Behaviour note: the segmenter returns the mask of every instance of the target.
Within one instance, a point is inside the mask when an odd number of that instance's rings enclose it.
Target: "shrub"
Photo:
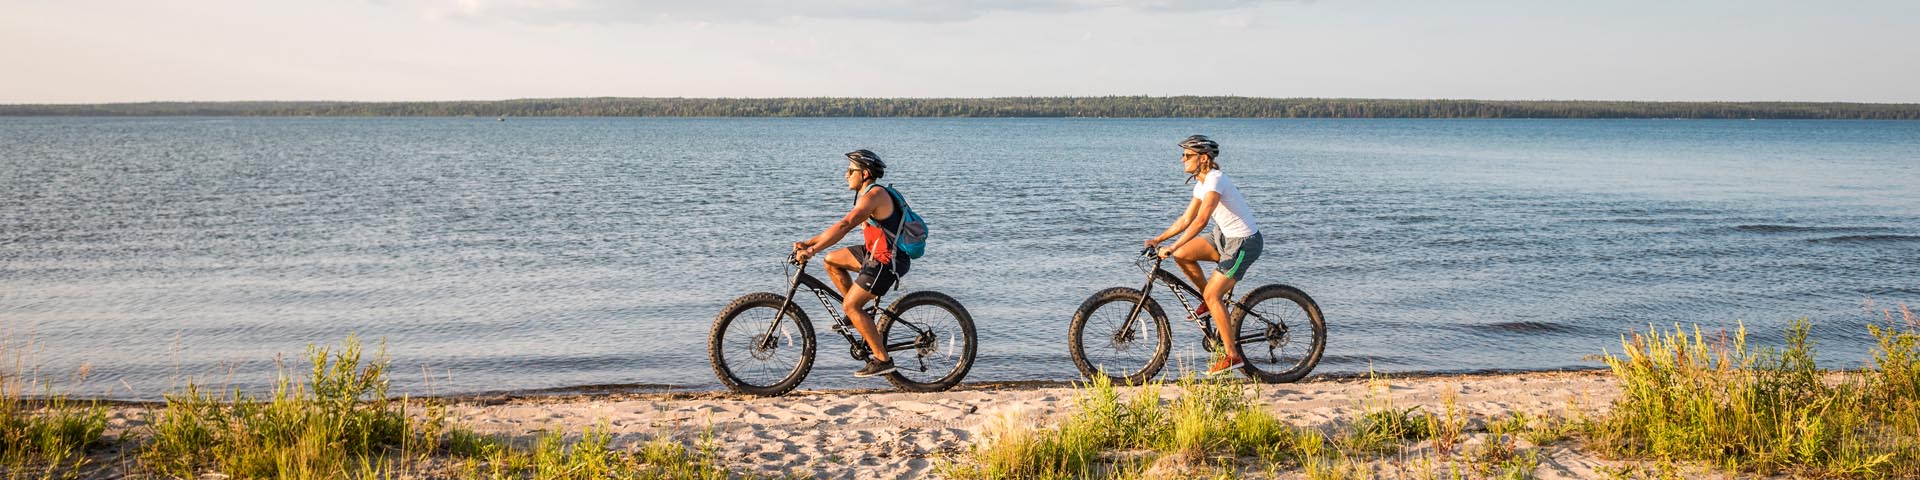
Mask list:
[[[1814,344],[1809,340],[1810,324],[1802,319],[1787,328],[1785,349],[1749,350],[1744,325],[1731,338],[1721,334],[1716,342],[1696,329],[1690,334],[1676,326],[1671,333],[1652,331],[1622,339],[1624,358],[1609,354],[1604,358],[1620,382],[1622,394],[1609,414],[1589,427],[1598,444],[1617,454],[1708,462],[1730,468],[1770,473],[1788,470],[1816,475],[1912,475],[1920,472],[1913,462],[1913,434],[1900,432],[1915,395],[1901,387],[1903,379],[1885,372],[1900,369],[1911,347],[1877,329],[1872,330],[1881,341],[1875,370],[1834,382],[1814,364]]]

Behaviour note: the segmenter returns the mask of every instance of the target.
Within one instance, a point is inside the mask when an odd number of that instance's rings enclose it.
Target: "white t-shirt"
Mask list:
[[[1211,219],[1224,237],[1233,238],[1250,237],[1259,231],[1246,200],[1230,180],[1220,170],[1216,169],[1204,175],[1194,189],[1192,198],[1203,199],[1206,192],[1216,192],[1220,194],[1219,204],[1212,212]]]

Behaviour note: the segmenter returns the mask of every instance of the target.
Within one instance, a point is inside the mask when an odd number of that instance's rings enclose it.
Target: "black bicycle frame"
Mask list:
[[[813,293],[835,322],[830,329],[842,335],[850,344],[850,354],[855,360],[866,361],[872,356],[871,348],[859,335],[849,319],[841,313],[839,306],[844,302],[844,298],[825,282],[805,273],[806,263],[801,263],[791,279],[782,304],[761,343],[760,348],[772,348],[774,336],[785,317],[785,309],[793,305],[795,295],[800,287],[804,285]],[[911,322],[903,321],[889,309],[879,307],[883,299],[875,297],[875,331],[884,323],[882,319],[891,319],[914,330],[916,341],[890,344],[885,345],[888,353],[919,348],[917,341],[925,331]]]
[[[1142,299],[1128,315],[1116,335],[1131,335],[1133,325],[1145,306],[1156,280],[1167,285],[1169,289],[1175,291],[1175,298],[1190,315],[1195,309],[1181,292],[1194,297],[1197,301],[1204,302],[1204,295],[1193,287],[1175,277],[1173,273],[1161,268],[1166,258],[1155,255],[1155,259],[1145,284],[1141,289]],[[1211,323],[1196,321],[1206,340],[1213,343],[1221,343],[1220,336]],[[1223,302],[1230,312],[1214,312],[1213,315],[1229,315],[1232,309],[1246,309],[1245,305],[1231,298],[1231,291]],[[1243,345],[1267,340],[1266,333],[1236,339],[1238,344]],[[1273,324],[1252,311],[1248,311],[1249,314],[1265,323]]]

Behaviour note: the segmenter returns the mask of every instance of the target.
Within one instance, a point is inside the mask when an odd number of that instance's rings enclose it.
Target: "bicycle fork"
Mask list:
[[[1141,297],[1127,316],[1118,330],[1112,333],[1112,340],[1117,344],[1124,344],[1135,341],[1134,324],[1150,298],[1151,290],[1154,284],[1155,278],[1152,272],[1157,271],[1165,258],[1157,258],[1154,263],[1153,269],[1149,270],[1147,281],[1144,286],[1140,289]]]
[[[787,308],[794,306],[793,297],[800,285],[799,278],[804,272],[806,264],[802,263],[789,280],[789,287],[782,299],[782,303],[776,312],[776,316],[770,324],[768,330],[762,336],[756,347],[762,350],[767,350],[776,347],[774,339],[785,316],[785,312]]]

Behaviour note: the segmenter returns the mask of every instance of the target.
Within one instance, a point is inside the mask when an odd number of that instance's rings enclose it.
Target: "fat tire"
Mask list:
[[[742,296],[725,307],[714,321],[709,340],[709,359],[716,377],[731,391],[765,397],[779,396],[789,392],[798,386],[808,374],[815,358],[816,343],[813,329],[805,314],[798,306],[787,302],[785,298],[775,293],[760,292]],[[762,307],[776,312],[784,303],[787,307],[786,318],[794,323],[799,330],[801,349],[801,357],[791,372],[780,380],[769,385],[755,385],[736,376],[726,362],[723,337],[728,333],[727,328],[744,312]],[[737,335],[753,335],[753,332],[733,332]]]
[[[1303,291],[1287,285],[1270,284],[1258,288],[1242,297],[1240,304],[1247,307],[1236,309],[1230,322],[1233,329],[1241,334],[1235,338],[1245,338],[1248,333],[1242,327],[1248,311],[1258,309],[1262,303],[1272,301],[1284,301],[1292,303],[1292,307],[1282,307],[1291,312],[1296,308],[1303,314],[1304,318],[1289,316],[1285,320],[1306,320],[1299,325],[1288,323],[1290,341],[1299,341],[1302,333],[1300,327],[1310,327],[1310,341],[1301,359],[1284,371],[1263,370],[1249,360],[1242,369],[1247,376],[1261,383],[1290,383],[1302,379],[1314,369],[1323,354],[1327,335],[1326,324],[1317,303]],[[1254,355],[1245,351],[1249,345],[1242,343],[1242,354],[1250,357]]]
[[[1089,379],[1105,376],[1116,385],[1138,385],[1156,376],[1164,366],[1171,349],[1170,327],[1166,315],[1156,301],[1135,289],[1127,287],[1114,287],[1097,292],[1082,303],[1070,322],[1069,341],[1069,354],[1082,374]],[[1121,375],[1113,375],[1099,369],[1088,360],[1083,339],[1090,316],[1108,303],[1123,302],[1130,312],[1133,305],[1145,301],[1144,313],[1150,318],[1135,321],[1149,321],[1157,336],[1153,354],[1139,370]],[[1106,336],[1112,332],[1095,332],[1096,335]],[[1104,338],[1097,338],[1098,341],[1108,341]]]
[[[977,335],[970,314],[957,300],[939,292],[924,291],[910,293],[899,298],[888,307],[892,313],[880,327],[879,332],[884,344],[890,341],[890,332],[898,320],[914,308],[941,308],[953,315],[958,326],[964,343],[961,348],[961,358],[947,374],[930,382],[917,382],[903,375],[898,371],[885,375],[888,382],[903,391],[916,392],[938,392],[945,391],[959,384],[969,372],[977,352]],[[890,355],[895,362],[896,369],[906,368],[901,357]]]

